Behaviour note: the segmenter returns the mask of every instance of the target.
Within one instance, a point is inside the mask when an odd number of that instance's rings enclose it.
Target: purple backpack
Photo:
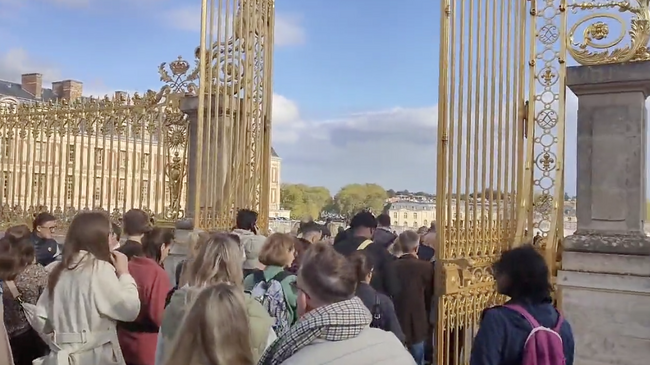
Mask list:
[[[566,361],[564,354],[563,342],[559,333],[562,324],[564,320],[561,314],[559,314],[557,323],[553,329],[542,326],[520,305],[512,304],[507,304],[505,307],[515,311],[522,315],[530,324],[533,328],[526,340],[523,351],[522,365],[565,365]]]

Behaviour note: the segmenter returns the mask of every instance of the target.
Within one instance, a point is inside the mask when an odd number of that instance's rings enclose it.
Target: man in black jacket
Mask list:
[[[364,211],[354,216],[350,224],[350,233],[348,237],[338,242],[334,243],[335,250],[347,257],[354,252],[358,250],[366,250],[373,261],[374,265],[374,273],[370,284],[374,289],[391,297],[396,297],[400,291],[398,278],[396,277],[390,264],[393,260],[392,256],[385,247],[372,241],[373,234],[377,228],[377,221],[371,212]]]

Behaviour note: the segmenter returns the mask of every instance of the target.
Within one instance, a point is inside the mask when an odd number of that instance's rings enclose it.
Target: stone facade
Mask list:
[[[560,300],[565,315],[572,325],[576,341],[575,365],[643,365],[650,356],[650,260],[650,241],[644,231],[646,192],[646,142],[647,113],[645,101],[650,92],[650,61],[641,63],[570,67],[567,71],[567,84],[578,97],[577,186],[577,229],[574,234],[565,238],[562,268],[558,273],[557,283],[561,294]]]

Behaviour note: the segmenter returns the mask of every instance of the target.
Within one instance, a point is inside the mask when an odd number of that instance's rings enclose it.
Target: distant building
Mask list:
[[[290,218],[290,210],[283,210],[280,205],[281,201],[281,159],[275,150],[271,147],[271,167],[269,203],[269,216],[273,218]]]
[[[36,136],[32,133],[26,133],[21,137],[17,126],[0,124],[0,205],[19,206],[25,209],[31,206],[46,206],[51,210],[58,208],[65,211],[69,206],[79,210],[84,207],[105,209],[112,212],[114,208],[127,209],[134,207],[148,208],[155,213],[162,213],[171,198],[167,175],[163,173],[165,165],[169,162],[156,135],[150,136],[146,133],[125,138],[100,133],[98,125],[91,137],[77,126],[64,124],[67,132],[64,137],[57,133],[48,138],[42,133]],[[53,82],[50,89],[43,87],[43,76],[38,73],[22,74],[20,84],[0,79],[0,106],[61,100],[75,101],[83,97],[83,82],[67,80]],[[281,159],[272,148],[269,207],[272,216],[288,216],[289,212],[280,210],[280,185]],[[116,91],[114,96],[126,99],[126,92]],[[184,193],[181,198],[181,206],[185,205]],[[80,132],[75,135],[71,133],[75,129]]]
[[[392,202],[388,213],[391,218],[392,225],[406,229],[416,229],[423,226],[428,226],[436,220],[437,213],[435,201],[414,201],[410,200]],[[506,215],[504,206],[497,207],[496,203],[492,202],[491,204],[478,198],[477,202],[461,200],[458,203],[455,199],[451,199],[450,210],[452,219],[460,224],[465,224],[467,214],[467,220],[471,221],[496,222],[498,216],[503,217]],[[473,209],[476,203],[476,211]]]
[[[397,226],[414,228],[416,229],[422,226],[429,226],[431,222],[435,221],[436,215],[436,205],[433,203],[427,203],[408,201],[397,201],[392,203],[388,212],[391,218],[392,225]]]

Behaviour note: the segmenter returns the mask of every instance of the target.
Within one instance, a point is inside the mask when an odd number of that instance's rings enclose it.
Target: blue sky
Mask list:
[[[277,47],[275,57],[275,91],[296,101],[307,118],[328,118],[349,113],[383,108],[388,105],[415,106],[429,105],[436,102],[437,60],[437,27],[432,20],[438,18],[438,5],[426,0],[404,0],[399,8],[391,1],[363,1],[279,0],[276,5],[279,22],[287,21],[300,27],[304,35],[304,41]],[[197,33],[188,29],[192,21],[185,10],[193,6],[197,11],[200,0],[173,1],[161,0],[113,0],[111,7],[98,0],[0,0],[0,7],[15,2],[15,16],[3,18],[4,31],[11,35],[0,44],[0,51],[23,47],[32,57],[55,64],[63,77],[77,79],[111,89],[141,90],[158,86],[156,67],[160,62],[173,59],[179,54],[190,56],[198,41]],[[197,28],[200,21],[198,11],[193,22]]]
[[[334,190],[348,183],[378,182],[386,188],[435,191],[439,26],[439,0],[401,0],[398,7],[393,0],[277,0],[276,5],[276,46],[275,50],[273,144],[283,159],[282,181],[322,185]],[[41,72],[47,83],[69,78],[83,81],[86,94],[111,93],[116,90],[139,91],[159,88],[157,67],[161,62],[172,61],[180,54],[190,59],[199,39],[199,0],[0,0],[0,79],[20,80],[20,73]],[[573,191],[574,172],[567,175],[567,190]],[[569,143],[567,154],[573,154],[576,145]],[[575,170],[570,160],[566,170]]]
[[[334,190],[349,182],[378,182],[389,187],[433,191],[435,187],[435,133],[438,62],[439,2],[426,0],[403,0],[398,7],[390,0],[370,1],[278,0],[276,4],[276,41],[274,85],[274,146],[283,158],[283,181],[325,185]],[[199,10],[200,1],[137,0],[0,0],[0,78],[18,80],[21,73],[43,72],[46,83],[69,78],[83,81],[86,94],[105,94],[116,90],[139,91],[160,88],[156,68],[161,62],[174,60],[179,54],[189,58],[198,42]],[[396,143],[406,146],[403,153],[408,156],[405,166],[393,167],[390,172],[372,167],[379,161],[395,166],[394,153],[379,147]],[[369,129],[379,131],[370,145],[362,132]],[[409,177],[409,172],[417,168],[422,172]],[[401,133],[401,141],[390,136],[397,132]],[[410,137],[420,140],[411,146]],[[351,166],[364,165],[362,169]]]

